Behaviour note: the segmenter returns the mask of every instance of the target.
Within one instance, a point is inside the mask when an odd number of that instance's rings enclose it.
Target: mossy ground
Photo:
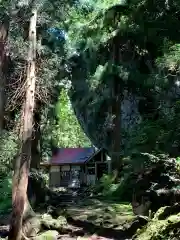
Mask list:
[[[76,220],[86,221],[92,223],[96,226],[100,226],[108,228],[121,228],[129,222],[133,220],[135,217],[132,211],[132,206],[128,203],[120,203],[108,201],[104,201],[94,200],[90,199],[92,200],[87,200],[76,205],[68,208],[67,211],[67,215]]]

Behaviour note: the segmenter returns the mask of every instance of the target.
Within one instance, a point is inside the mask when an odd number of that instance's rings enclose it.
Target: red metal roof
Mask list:
[[[84,163],[91,157],[95,154],[95,149],[91,147],[92,148],[61,148],[56,150],[56,154],[54,155],[53,156],[50,162],[50,164],[54,165],[71,164],[82,164]]]

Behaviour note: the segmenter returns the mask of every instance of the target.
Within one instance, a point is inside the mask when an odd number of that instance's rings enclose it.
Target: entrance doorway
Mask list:
[[[107,163],[96,163],[97,165],[97,180],[101,180],[99,179],[104,175],[102,174],[107,174],[108,172],[108,167]]]

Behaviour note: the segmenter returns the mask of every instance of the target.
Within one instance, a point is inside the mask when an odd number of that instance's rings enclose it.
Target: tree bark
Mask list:
[[[36,103],[36,108],[34,112],[34,125],[32,141],[31,145],[32,157],[31,164],[31,168],[38,169],[40,167],[41,155],[41,131],[40,127],[41,115],[41,111],[42,105],[39,101],[39,103]]]
[[[4,114],[5,96],[5,90],[6,78],[5,73],[7,61],[6,50],[6,45],[8,36],[9,24],[9,20],[6,16],[1,24],[0,22],[0,130],[2,130],[4,126]]]
[[[120,157],[121,143],[121,110],[122,86],[122,82],[120,78],[116,72],[115,71],[113,82],[113,88],[112,93],[113,97],[112,110],[112,115],[114,116],[113,123],[112,143],[112,169],[114,170],[118,170],[118,168],[122,165]],[[119,37],[115,37],[113,45],[114,45],[114,63],[115,67],[119,65],[120,57],[120,48],[118,38]]]
[[[22,130],[21,132],[22,134],[21,141],[22,139],[20,155],[16,160],[13,179],[12,194],[12,215],[11,219],[9,235],[8,240],[21,240],[22,236],[22,229],[23,217],[27,210],[29,206],[27,195],[28,178],[31,159],[31,142],[33,126],[33,113],[35,102],[35,72],[36,50],[36,31],[37,13],[37,9],[32,9],[29,30],[29,41],[28,64],[27,69],[26,90],[26,94],[24,106],[23,110],[22,127],[21,125]]]

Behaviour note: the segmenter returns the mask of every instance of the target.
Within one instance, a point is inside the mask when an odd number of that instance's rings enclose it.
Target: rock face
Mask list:
[[[110,145],[110,140],[108,134],[112,131],[113,127],[112,123],[113,119],[113,117],[110,112],[108,104],[102,103],[102,107],[99,108],[98,114],[94,113],[91,112],[91,107],[87,103],[86,108],[82,107],[83,108],[80,107],[72,101],[72,104],[74,108],[77,117],[82,127],[86,133],[93,142],[97,147],[102,147],[102,145],[105,149],[109,150],[111,143]],[[124,91],[124,94],[121,107],[122,115],[122,127],[126,132],[131,130],[136,127],[136,125],[140,123],[142,119],[142,118],[138,110],[139,97],[133,94],[126,91]],[[123,138],[123,143],[124,143],[129,140],[127,138]]]
[[[141,144],[147,145],[144,148],[146,152],[152,152],[157,144],[159,148],[163,151],[169,152],[172,156],[177,156],[180,152],[180,147],[179,138],[170,133],[173,127],[173,122],[177,115],[175,108],[179,97],[179,89],[176,85],[171,88],[169,87],[168,91],[163,91],[160,89],[146,91],[138,89],[136,93],[126,89],[123,93],[121,108],[122,112],[121,117],[121,130],[122,149],[121,147],[122,154],[126,153],[125,149],[128,147],[130,152],[132,147],[129,145],[133,137],[141,136],[138,139]],[[77,117],[83,129],[96,147],[103,147],[110,152],[112,143],[111,134],[113,130],[113,117],[111,113],[112,104],[111,93],[111,86],[103,86],[97,91],[92,92],[88,87],[84,87],[84,82],[80,76],[77,76],[82,84],[78,83],[73,83],[74,93],[71,94],[71,101]],[[171,129],[168,130],[165,125],[163,125],[170,121],[171,123]],[[164,132],[164,137],[156,142],[157,138]],[[144,135],[142,132],[143,130],[147,132]],[[168,131],[170,136],[166,139],[168,135]],[[132,132],[134,132],[134,136],[132,136]],[[149,145],[153,145],[151,149]],[[142,142],[145,138],[145,143]],[[137,142],[136,138],[134,142]]]

